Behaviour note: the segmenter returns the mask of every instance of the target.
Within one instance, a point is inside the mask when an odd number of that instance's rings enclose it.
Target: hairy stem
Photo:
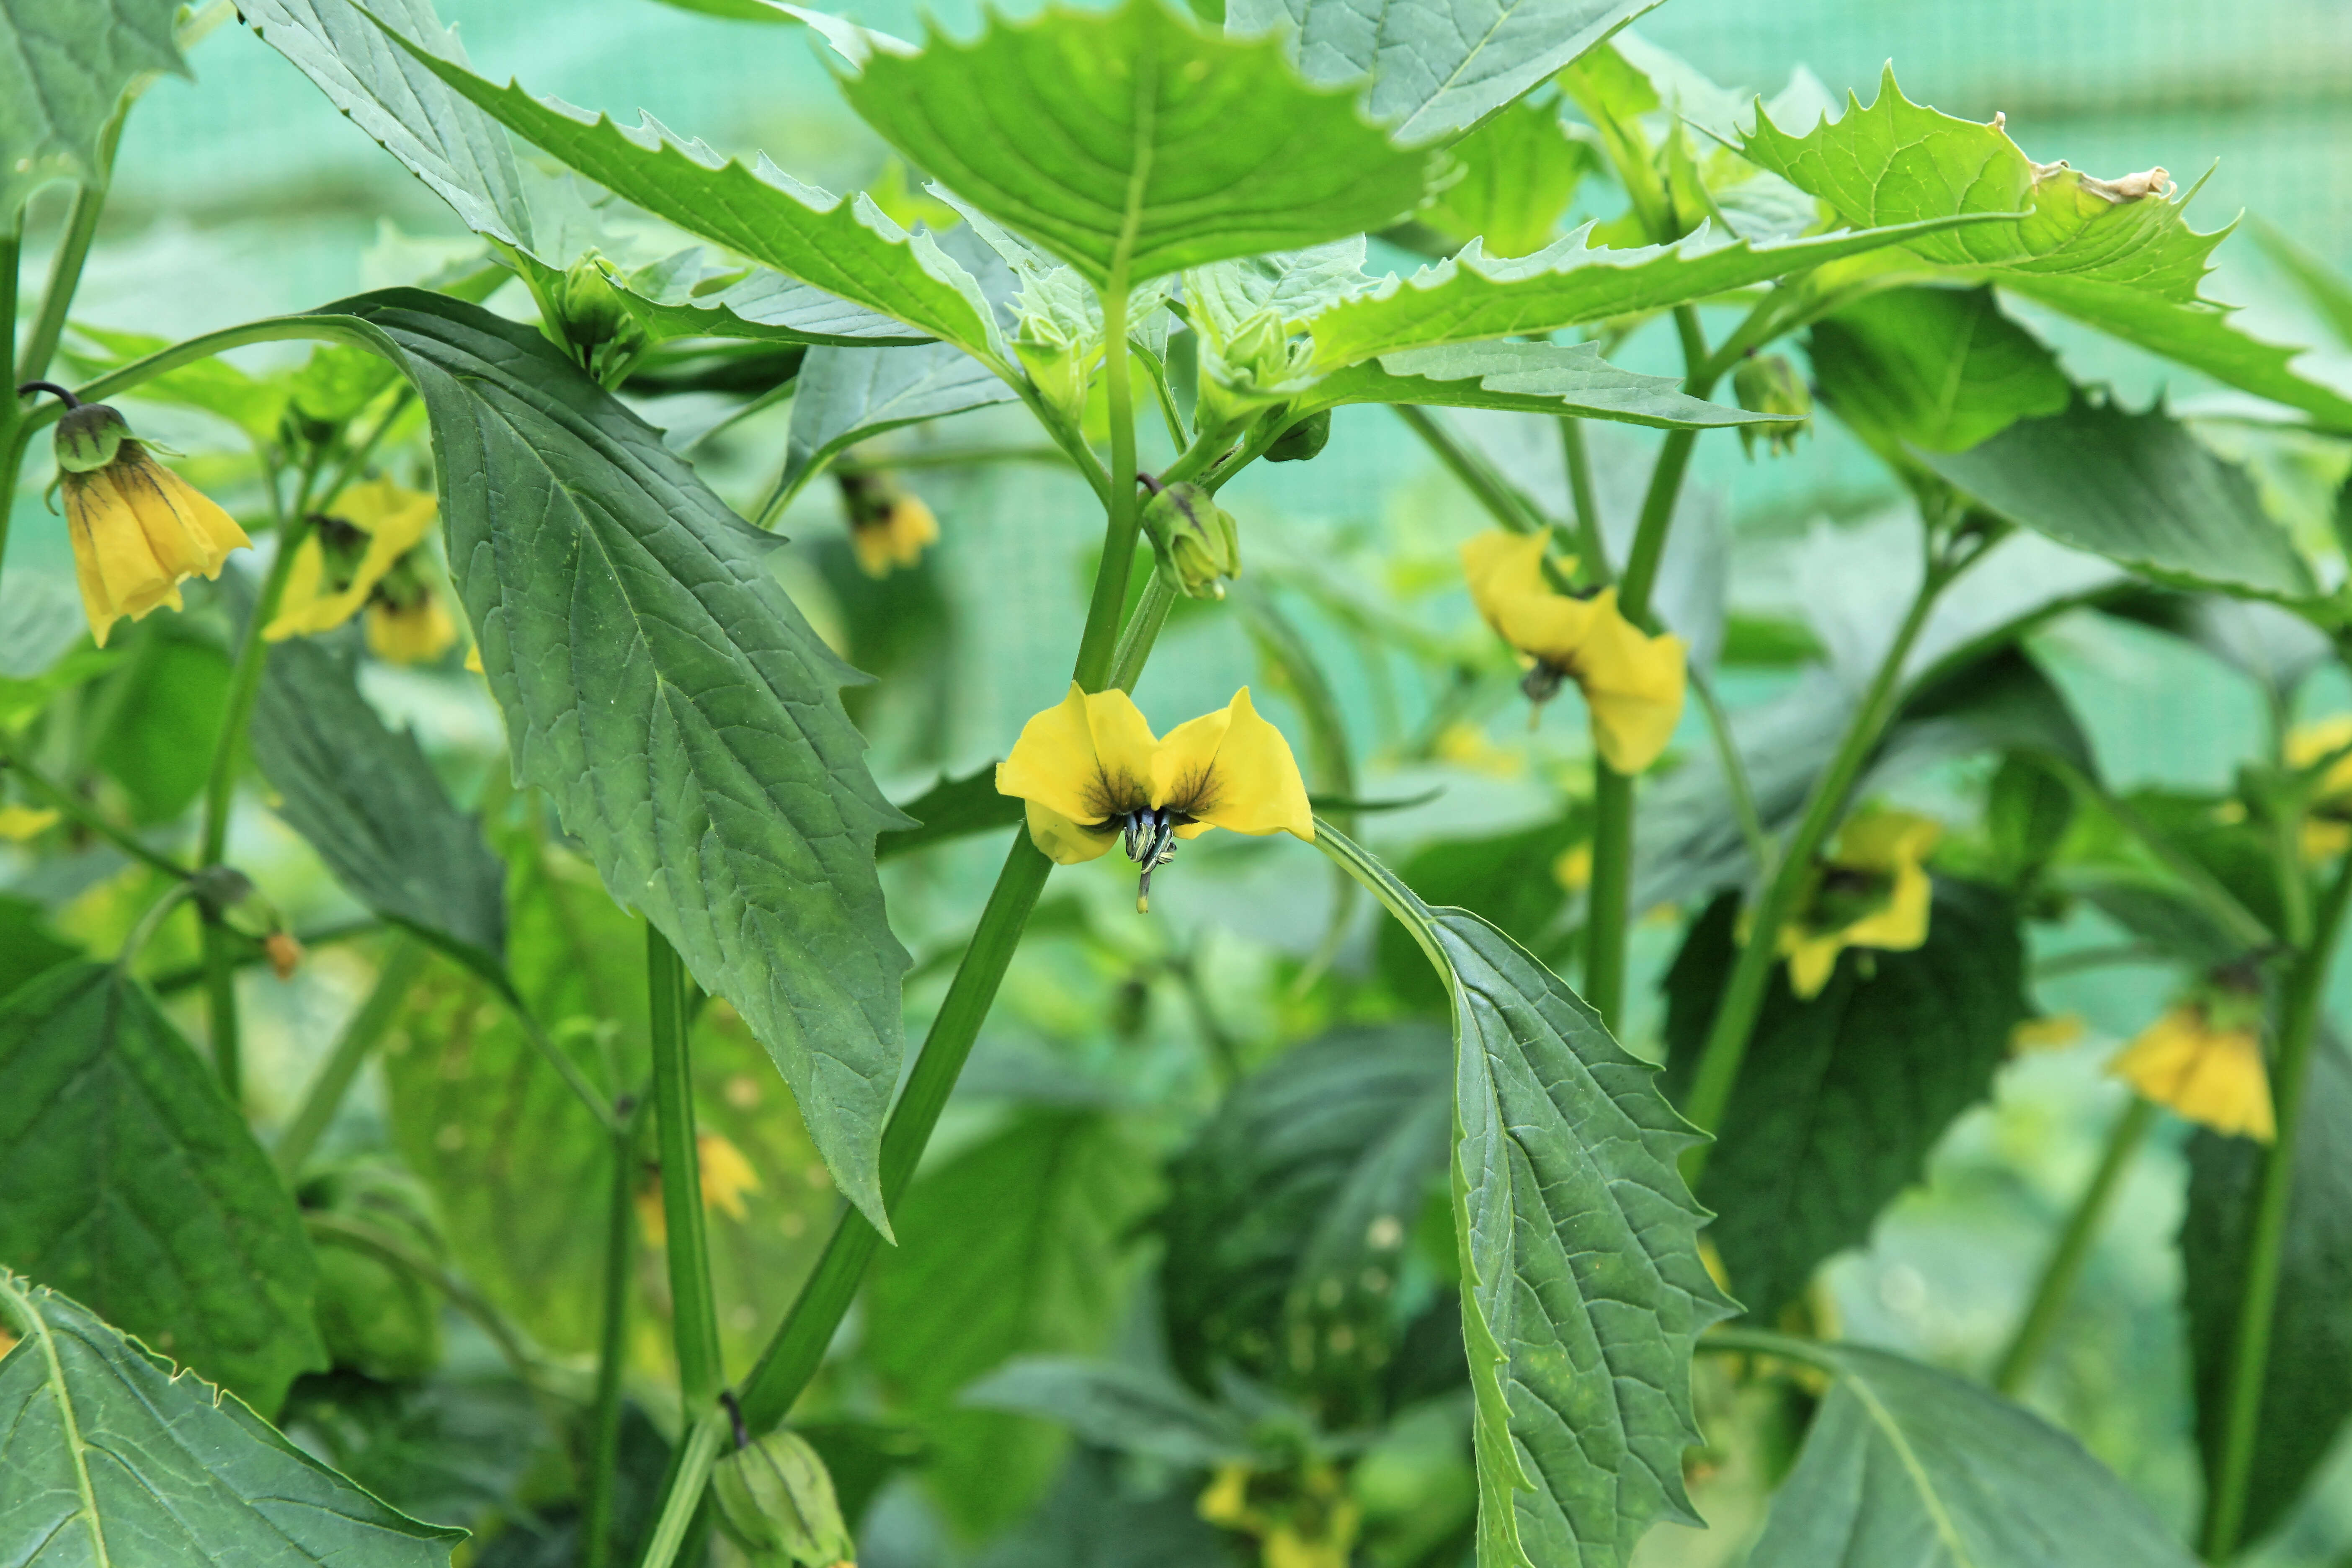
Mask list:
[[[2264,1154],[2242,1279],[2240,1306],[2222,1396],[2222,1442],[2208,1501],[2203,1534],[2204,1555],[2209,1562],[2221,1563],[2235,1552],[2242,1533],[2260,1422],[2303,1117],[2301,1110],[2328,979],[2347,906],[2352,904],[2352,856],[2347,856],[2315,915],[2311,942],[2297,953],[2283,999],[2273,1083],[2275,1139]]]
[[[366,1059],[397,1019],[412,986],[425,964],[426,950],[412,937],[396,933],[386,947],[373,988],[347,1024],[331,1053],[317,1072],[298,1111],[272,1149],[274,1162],[290,1184],[299,1174],[337,1112]]]
[[[682,1405],[689,1415],[697,1415],[716,1397],[724,1378],[701,1194],[688,1022],[688,982],[684,966],[667,939],[649,922],[646,929],[647,977],[651,1005],[652,1081],[676,1352]]]
[[[2042,1268],[2035,1292],[1993,1374],[1993,1386],[2003,1394],[2015,1394],[2041,1358],[2074,1290],[2122,1177],[2156,1119],[2156,1105],[2136,1096],[2111,1130],[2101,1161]]]

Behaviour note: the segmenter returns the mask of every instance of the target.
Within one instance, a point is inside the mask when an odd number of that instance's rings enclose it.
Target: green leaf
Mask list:
[[[1380,1421],[1391,1364],[1412,1321],[1428,1304],[1427,1271],[1413,1292],[1412,1240],[1428,1199],[1442,1188],[1453,1135],[1448,1052],[1433,1026],[1344,1030],[1292,1049],[1235,1087],[1168,1171],[1171,1197],[1160,1225],[1168,1247],[1161,1271],[1164,1320],[1176,1365],[1197,1388],[1212,1389],[1222,1366],[1310,1400],[1325,1426],[1340,1430]]]
[[[1835,1381],[1748,1561],[1748,1568],[1818,1568],[1830,1563],[1897,1563],[1924,1568],[2190,1568],[2194,1561],[2136,1494],[2069,1436],[2017,1405],[1959,1378],[1879,1351],[1744,1332],[1739,1346],[1788,1356],[1832,1372]]]
[[[179,0],[0,0],[0,228],[8,228],[32,192],[56,179],[85,179],[100,172],[100,133],[129,89],[147,72],[188,73],[173,36]]]
[[[2072,387],[2050,350],[2001,313],[1992,289],[1906,288],[1868,295],[1812,325],[1807,347],[1819,392],[1843,422],[1883,452],[1900,452],[1906,444],[1937,452],[1963,451],[2005,430],[2019,418],[2062,414],[2071,400]]]
[[[477,819],[457,810],[411,734],[390,731],[358,689],[351,651],[298,637],[272,647],[252,718],[254,759],[278,795],[277,813],[307,839],[352,896],[383,918],[409,927],[484,976],[498,979],[504,970],[504,867],[486,847]]]
[[[1235,33],[1257,33],[1279,26],[1307,79],[1325,83],[1372,77],[1368,109],[1403,142],[1440,141],[1474,125],[1533,89],[1661,0],[1484,0],[1470,5],[1443,4],[1441,0],[1230,0],[1226,26]]]
[[[0,1556],[32,1568],[78,1564],[201,1568],[230,1562],[259,1568],[444,1568],[463,1531],[421,1523],[391,1510],[274,1432],[238,1400],[181,1375],[61,1295],[0,1270],[0,1320],[25,1337],[20,1351],[0,1361]]]
[[[1387,353],[1328,375],[1301,400],[1308,407],[1370,402],[1503,409],[1601,419],[1660,428],[1712,428],[1769,422],[1770,417],[1685,395],[1679,377],[1646,376],[1621,370],[1603,360],[1599,345],[1514,342],[1457,343]]]
[[[858,677],[826,649],[767,570],[764,537],[752,535],[650,428],[572,365],[535,331],[444,297],[393,289],[331,306],[379,331],[420,389],[434,427],[450,563],[505,719],[518,780],[545,789],[623,905],[639,910],[676,945],[702,987],[733,1004],[785,1076],[835,1183],[882,1229],[876,1151],[903,1048],[898,983],[909,960],[888,928],[872,855],[876,833],[904,823],[873,784],[836,689]]]
[[[1354,91],[1317,89],[1301,82],[1273,39],[1242,40],[1207,34],[1158,0],[1130,0],[1117,11],[1050,10],[1030,22],[997,18],[970,45],[932,31],[921,54],[874,53],[842,88],[852,108],[910,161],[974,206],[1071,263],[1099,289],[1135,283],[1213,260],[1301,247],[1385,226],[1420,204],[1430,160],[1395,148],[1359,110]]]
[[[1123,1304],[1128,1231],[1151,1197],[1150,1164],[1117,1125],[1097,1111],[1034,1110],[1023,1114],[999,1133],[921,1175],[899,1206],[900,1246],[877,1261],[867,1295],[867,1359],[933,1438],[929,1475],[950,1517],[975,1535],[1001,1531],[1045,1489],[1062,1447],[1058,1434],[1031,1420],[958,1405],[966,1385],[1023,1353],[1084,1353],[1102,1348]]]
[[[996,790],[992,763],[960,778],[942,777],[934,786],[901,808],[917,826],[884,832],[877,841],[877,858],[882,859],[981,833],[1004,830],[1025,821],[1023,803]]]
[[[229,659],[216,645],[175,619],[151,624],[105,689],[109,718],[93,751],[92,761],[126,791],[134,821],[143,826],[175,820],[204,791],[211,753],[225,715],[230,675]]]
[[[47,924],[45,909],[34,900],[0,893],[0,998],[5,998],[35,977],[82,956],[82,949],[61,939]]]
[[[762,0],[661,0],[661,2],[679,9],[730,19],[779,23],[789,22],[795,19],[783,10]]]
[[[2267,257],[2284,272],[2331,331],[2339,344],[2352,347],[2352,283],[2326,261],[2259,216],[2252,224],[2251,234]]]
[[[1491,835],[1435,840],[1417,847],[1400,865],[1399,878],[1434,904],[1465,909],[1541,956],[1558,958],[1556,924],[1570,894],[1554,870],[1564,852],[1591,837],[1590,811],[1571,809],[1537,825]],[[1418,1011],[1440,1012],[1448,1006],[1451,987],[1430,966],[1412,932],[1399,923],[1383,924],[1376,939],[1379,973],[1387,986]]]
[[[2303,1104],[2279,1283],[2247,1496],[2243,1538],[2251,1543],[2284,1521],[2352,1415],[2352,1062],[2338,1041],[2325,1037],[2314,1051]],[[2190,1181],[2180,1243],[2197,1399],[2198,1434],[2209,1480],[2222,1447],[2224,1384],[2236,1344],[2247,1244],[2264,1153],[2258,1144],[2200,1130],[2189,1147]]]
[[[654,339],[700,336],[853,346],[889,343],[911,345],[931,341],[888,318],[766,268],[717,272],[706,279],[698,265],[690,268],[647,268],[632,275],[620,292],[624,307],[646,325]],[[525,257],[524,265],[537,268],[543,286],[561,274]]]
[[[1722,1255],[1730,1289],[1757,1321],[1770,1322],[1804,1290],[1818,1265],[1835,1252],[1866,1242],[1879,1213],[1922,1173],[1928,1154],[1958,1114],[1985,1098],[2008,1051],[2012,1026],[2030,1013],[2023,995],[2023,955],[2018,911],[1994,889],[1938,878],[1927,942],[1915,952],[1844,952],[1826,989],[1801,1003],[1777,979],[1769,990],[1697,1195],[1717,1215],[1708,1231]],[[1725,895],[1694,923],[1665,981],[1670,1084],[1686,1090],[1734,958],[1738,898]]]
[[[289,389],[284,377],[257,377],[220,358],[209,356],[141,383],[133,395],[139,401],[169,403],[217,415],[255,437],[273,437],[286,408]],[[109,331],[75,322],[62,356],[79,379],[91,379],[171,347],[173,340],[148,334]],[[101,352],[87,352],[84,342]]]
[[[1046,1564],[1089,1568],[1241,1568],[1245,1559],[1231,1536],[1201,1520],[1194,1498],[1181,1486],[1152,1488],[1101,1452],[1082,1449],[1072,1452],[1045,1502],[1017,1529],[974,1561],[976,1568],[1038,1568]]]
[[[2079,396],[2062,415],[2022,420],[1965,453],[1916,452],[1919,462],[1997,512],[2065,544],[2095,552],[2158,581],[2295,601],[2315,597],[2318,586],[2287,533],[2263,511],[2255,487],[2244,471],[2219,458],[2159,407],[2134,415],[2118,405]]]
[[[851,445],[892,429],[1015,399],[1018,395],[988,367],[956,347],[942,343],[916,348],[816,348],[804,359],[794,392],[787,445],[787,481],[794,483]]]
[[[293,1201],[213,1074],[140,986],[113,966],[84,963],[55,967],[0,1003],[0,1264],[88,1302],[96,1312],[262,1409],[274,1411],[297,1373],[327,1364],[310,1312],[316,1266]]]
[[[995,323],[973,280],[925,234],[908,235],[862,195],[847,202],[790,178],[763,158],[756,170],[720,157],[700,142],[683,142],[648,117],[637,131],[624,130],[609,119],[530,96],[518,83],[499,87],[389,31],[386,36],[464,99],[567,166],[660,218],[814,287],[963,348],[994,365],[1006,363]]]
[[[1419,214],[1419,221],[1460,243],[1482,237],[1486,253],[1501,258],[1524,255],[1549,245],[1582,177],[1599,169],[1599,158],[1588,143],[1571,139],[1562,127],[1556,106],[1521,102],[1503,110],[1450,148],[1461,174]]]
[[[1248,1425],[1235,1411],[1208,1403],[1160,1371],[1078,1358],[1035,1356],[1015,1360],[967,1390],[962,1402],[967,1405],[1029,1415],[1067,1426],[1081,1442],[1188,1468],[1207,1468],[1252,1455]],[[1169,1279],[1179,1277],[1173,1266],[1163,1272]]]
[[[1986,221],[1971,214],[1920,225],[1832,234],[1759,246],[1705,228],[1672,245],[1632,250],[1589,245],[1590,225],[1525,258],[1508,260],[1488,258],[1477,243],[1403,281],[1392,276],[1378,288],[1335,303],[1310,320],[1318,370],[1330,371],[1400,350],[1548,332],[1580,324],[1668,309],[1950,228]]]
[[[1657,1517],[1696,1523],[1682,1479],[1682,1450],[1699,1440],[1690,1399],[1689,1360],[1698,1333],[1733,1310],[1709,1279],[1696,1251],[1701,1215],[1675,1166],[1680,1151],[1698,1139],[1656,1089],[1650,1067],[1621,1049],[1586,1005],[1516,943],[1466,911],[1433,910],[1360,848],[1318,820],[1316,845],[1355,874],[1413,934],[1451,987],[1456,1042],[1453,1191],[1475,1420],[1480,1568],[1617,1568]]]

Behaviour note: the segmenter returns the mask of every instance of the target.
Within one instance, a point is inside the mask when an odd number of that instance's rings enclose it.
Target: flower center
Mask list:
[[[1139,878],[1138,912],[1148,912],[1149,887],[1154,869],[1172,860],[1177,846],[1175,829],[1194,820],[1191,815],[1173,806],[1158,808],[1141,807],[1120,814],[1117,819],[1122,834],[1124,852],[1130,860],[1142,868]]]
[[[1526,673],[1520,684],[1522,691],[1531,703],[1538,707],[1555,698],[1568,677],[1568,672],[1561,667],[1539,658]]]

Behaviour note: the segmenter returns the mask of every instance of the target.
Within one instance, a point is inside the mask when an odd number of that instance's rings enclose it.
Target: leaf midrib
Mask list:
[[[79,1422],[49,1324],[27,1295],[16,1286],[15,1276],[0,1270],[0,1295],[16,1308],[27,1336],[40,1343],[47,1371],[47,1380],[63,1424],[81,1511],[90,1535],[96,1568],[110,1568],[112,1562],[103,1531],[86,1458],[89,1446],[81,1436]]]
[[[1976,1560],[1970,1555],[1928,1473],[1901,1427],[1862,1374],[1841,1365],[1839,1373],[1846,1389],[1854,1395],[1893,1450],[1910,1479],[1942,1545],[1950,1552],[1956,1568],[1977,1568]]]

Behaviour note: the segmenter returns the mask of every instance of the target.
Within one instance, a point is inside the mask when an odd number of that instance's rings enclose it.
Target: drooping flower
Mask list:
[[[937,542],[940,534],[935,516],[922,500],[899,488],[885,472],[851,472],[837,475],[848,517],[852,543],[860,567],[868,577],[883,578],[895,570],[917,565],[925,548]]]
[[[1279,731],[1258,715],[1244,687],[1223,710],[1190,721],[1157,740],[1128,694],[1115,689],[1088,695],[1074,681],[1065,700],[1032,718],[995,776],[999,792],[1025,800],[1030,835],[1039,849],[1059,864],[1094,860],[1122,840],[1129,858],[1140,866],[1138,910],[1146,910],[1151,872],[1172,858],[1177,845],[1217,826],[1255,837],[1283,831],[1312,842],[1313,816],[1295,759]]]
[[[1849,947],[1892,951],[1916,950],[1927,937],[1933,884],[1922,863],[1941,836],[1936,821],[1903,812],[1875,810],[1848,822],[1816,871],[1800,914],[1780,929],[1778,949],[1788,962],[1790,988],[1801,1000],[1817,996],[1833,973],[1839,953]]]
[[[2301,830],[2301,851],[2306,862],[2323,862],[2352,850],[2352,715],[2339,715],[2296,727],[2286,738],[2284,755],[2289,766],[2299,771],[2326,765],[2314,786]]]
[[[1460,551],[1473,603],[1491,627],[1517,651],[1529,670],[1521,686],[1532,702],[1541,705],[1570,680],[1581,690],[1589,709],[1595,748],[1610,768],[1623,774],[1643,772],[1662,754],[1679,721],[1686,690],[1686,647],[1678,636],[1644,634],[1619,611],[1614,587],[1584,597],[1555,590],[1543,575],[1544,537],[1492,531],[1466,542]]]
[[[433,598],[431,588],[407,559],[429,533],[436,510],[436,499],[383,478],[346,489],[333,514],[315,517],[310,533],[299,543],[280,597],[278,613],[263,630],[268,641],[320,634],[341,626],[363,608],[378,603],[408,608]],[[448,646],[446,638],[432,655]]]
[[[228,553],[251,543],[242,528],[220,507],[154,459],[144,444],[132,437],[121,415],[108,405],[81,403],[54,383],[31,383],[18,391],[51,391],[68,405],[54,434],[58,479],[84,609],[97,645],[105,646],[113,625],[121,618],[142,619],[159,606],[183,607],[179,584],[193,574],[216,579]]]
[[[2142,1096],[2224,1134],[2245,1136],[2268,1144],[2275,1137],[2274,1116],[2260,1036],[2260,1005],[2254,998],[2215,995],[2183,1001],[2167,1010],[2111,1062],[2107,1071],[2131,1084]]]
[[[714,1210],[740,1222],[747,1214],[743,1194],[760,1190],[760,1178],[738,1147],[721,1134],[705,1131],[697,1133],[697,1160],[701,1200],[705,1210]],[[658,1175],[635,1196],[641,1228],[651,1245],[663,1245],[667,1238],[666,1216]]]

